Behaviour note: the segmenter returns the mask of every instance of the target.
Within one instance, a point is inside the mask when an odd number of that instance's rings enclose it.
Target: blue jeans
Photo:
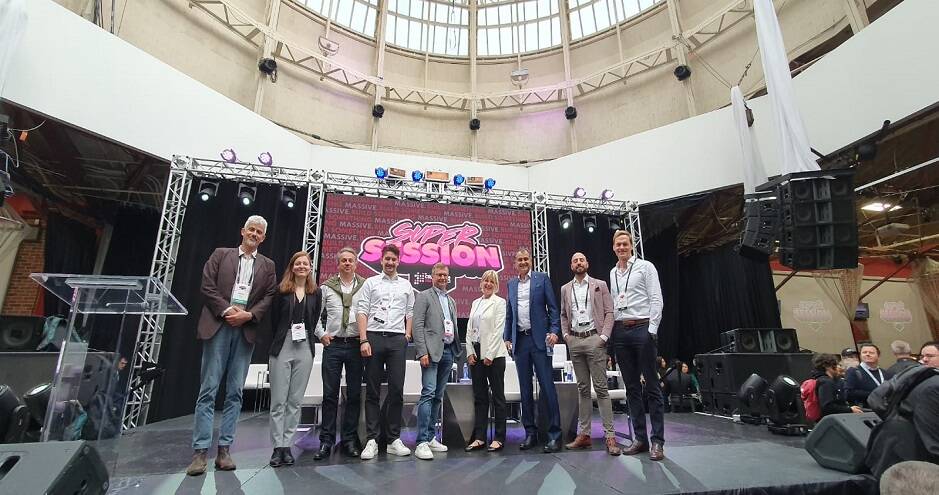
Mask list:
[[[218,443],[219,447],[232,445],[242,404],[242,391],[247,375],[253,352],[254,346],[245,339],[243,331],[223,323],[216,334],[210,339],[203,342],[201,373],[201,386],[194,413],[194,424],[192,444],[194,449],[206,449],[211,446],[212,440],[215,399],[222,377],[226,375],[226,393]]]
[[[450,348],[451,344],[445,346],[440,361],[436,363],[431,362],[429,367],[422,369],[422,387],[421,396],[418,403],[418,432],[417,443],[430,442],[435,436],[435,426],[439,419],[441,406],[447,383],[447,378],[451,372],[453,361],[453,354]]]

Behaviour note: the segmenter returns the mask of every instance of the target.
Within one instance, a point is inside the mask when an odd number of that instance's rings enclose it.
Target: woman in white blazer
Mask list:
[[[488,415],[490,405],[489,396],[491,391],[495,420],[495,435],[487,449],[491,453],[502,449],[506,438],[506,421],[507,409],[504,391],[504,378],[507,352],[503,337],[506,313],[506,300],[496,295],[500,286],[497,272],[488,269],[482,276],[480,285],[482,296],[473,302],[466,334],[467,361],[470,366],[473,387],[474,403],[474,427],[471,442],[464,448],[467,452],[486,448]]]

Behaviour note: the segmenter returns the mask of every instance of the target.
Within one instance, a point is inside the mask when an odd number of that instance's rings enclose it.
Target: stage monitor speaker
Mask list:
[[[798,342],[796,330],[787,328],[778,329],[772,328],[758,328],[756,329],[736,329],[723,333],[721,337],[722,347],[728,348],[730,352],[747,353],[797,353],[800,349]]]
[[[860,414],[846,413],[826,416],[818,423],[806,439],[805,448],[818,464],[824,467],[854,474],[866,472],[867,468],[864,461],[869,437],[873,428],[880,422],[880,418],[873,412]]]
[[[789,375],[800,382],[810,377],[812,369],[811,365],[812,353],[716,353],[714,354],[699,354],[694,357],[698,365],[699,383],[702,392],[712,392],[732,395],[735,401],[740,388],[752,374],[756,373],[770,382],[780,375]]]
[[[741,255],[751,258],[765,261],[775,250],[776,242],[780,235],[780,214],[778,206],[778,198],[774,196],[747,201],[745,197],[744,209],[745,225],[738,250]]]
[[[858,244],[853,169],[790,174],[782,177],[776,186],[776,194],[779,199],[781,228],[779,256],[782,264],[793,269],[828,269],[853,268],[857,266]]]
[[[37,346],[41,343],[44,322],[44,318],[32,316],[10,316],[4,315],[0,317],[0,352],[7,351],[36,351]]]
[[[109,476],[107,470],[98,453],[91,444],[82,441],[54,442],[11,444],[0,445],[0,495],[13,494],[77,494],[88,495],[105,494],[109,487]]]

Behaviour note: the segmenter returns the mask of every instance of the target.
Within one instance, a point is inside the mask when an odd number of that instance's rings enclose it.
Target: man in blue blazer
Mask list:
[[[537,443],[537,429],[534,416],[535,403],[533,399],[532,376],[533,370],[540,384],[541,392],[547,400],[549,419],[548,441],[544,448],[545,453],[561,451],[561,439],[560,416],[557,394],[552,375],[552,358],[548,354],[548,346],[553,347],[560,339],[559,309],[550,279],[545,273],[531,272],[531,255],[529,249],[521,248],[515,254],[515,265],[519,275],[508,281],[508,301],[505,321],[504,340],[516,363],[522,403],[522,421],[526,431],[526,438],[520,446],[520,450],[528,450]]]

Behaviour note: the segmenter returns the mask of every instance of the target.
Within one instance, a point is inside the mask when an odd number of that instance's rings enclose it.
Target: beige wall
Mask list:
[[[776,294],[781,302],[782,326],[797,329],[799,342],[802,347],[818,352],[836,353],[854,344],[848,320],[837,308],[836,304],[825,295],[815,280],[810,276],[797,275],[788,281]],[[885,367],[893,364],[895,360],[889,349],[890,343],[897,339],[908,341],[916,351],[921,343],[931,340],[931,334],[922,305],[906,280],[885,282],[863,300],[870,305],[870,317],[868,323],[872,341],[879,346],[882,352],[882,363]],[[865,279],[862,284],[862,293],[877,283],[878,279]],[[779,284],[786,274],[775,274],[775,284]]]

